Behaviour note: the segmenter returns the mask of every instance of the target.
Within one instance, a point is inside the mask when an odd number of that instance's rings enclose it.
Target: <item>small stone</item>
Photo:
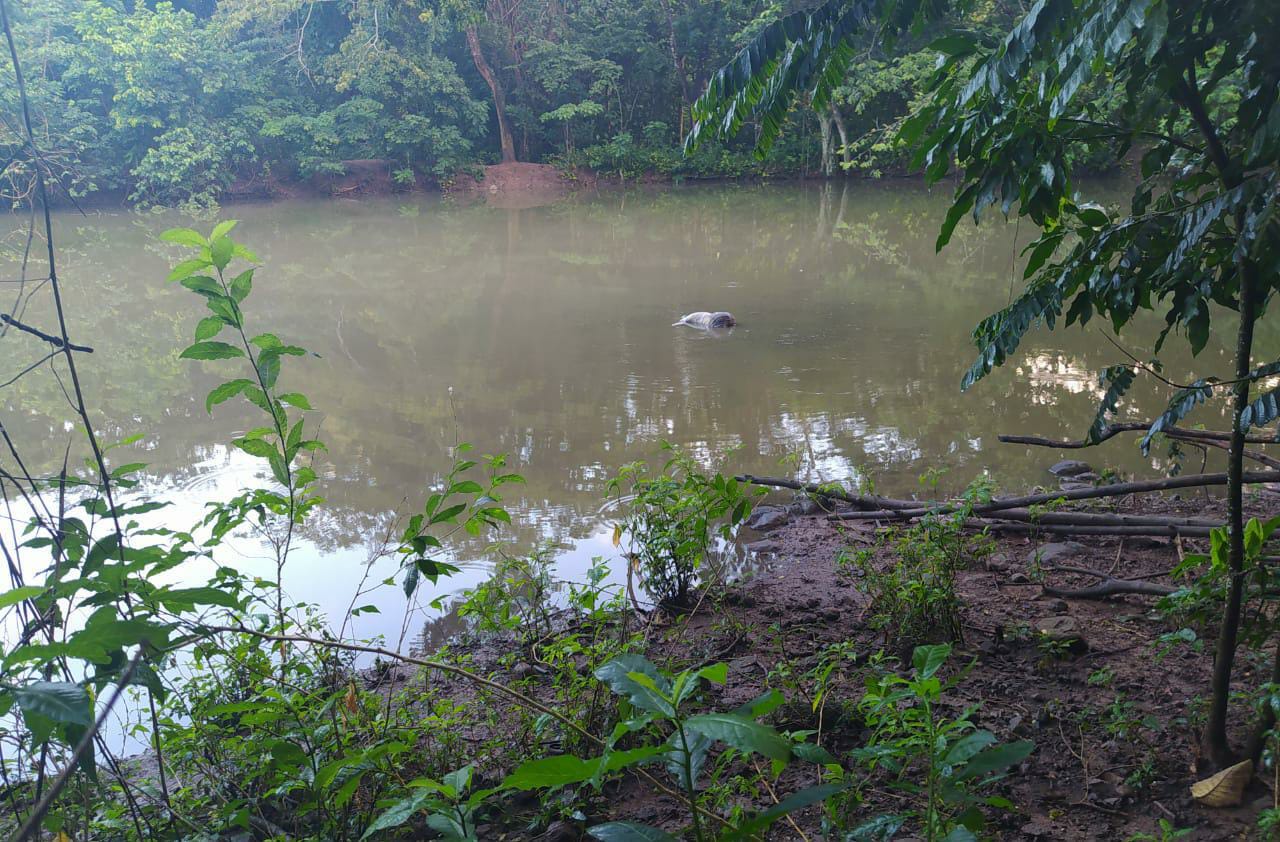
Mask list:
[[[1059,486],[1061,491],[1068,492],[1079,491],[1091,489],[1095,487],[1093,483],[1076,481],[1075,478],[1062,480]]]
[[[790,521],[791,515],[785,508],[774,506],[763,506],[755,509],[746,521],[746,527],[758,531],[768,531],[779,527]]]
[[[767,539],[749,543],[745,545],[745,549],[756,554],[776,554],[781,551],[782,547],[781,542],[774,540]]]
[[[1050,599],[1043,603],[1045,610],[1050,611],[1056,614],[1061,614],[1069,611],[1069,605],[1064,600],[1058,599]]]
[[[1007,570],[1009,565],[1009,561],[1007,556],[1002,554],[993,554],[984,561],[984,569],[988,572],[1003,572]]]
[[[806,516],[820,514],[823,510],[823,505],[816,499],[805,493],[798,493],[793,501],[788,507],[791,512],[798,516]]]
[[[1064,460],[1055,464],[1049,468],[1049,472],[1058,477],[1077,476],[1083,474],[1092,472],[1092,468],[1088,463],[1078,460]]]
[[[1034,627],[1041,639],[1066,644],[1069,651],[1076,655],[1088,650],[1087,643],[1079,629],[1079,625],[1075,618],[1063,615],[1043,617],[1035,622]]]
[[[1028,565],[1043,564],[1051,564],[1084,554],[1088,550],[1085,546],[1077,542],[1068,541],[1043,544],[1028,555],[1027,561]]]
[[[1098,474],[1092,471],[1089,471],[1073,476],[1072,479],[1077,482],[1082,483],[1096,484],[1101,481],[1102,477]]]
[[[1019,572],[1015,572],[1007,578],[1008,583],[1018,585],[1030,583],[1030,579],[1026,574]]]
[[[562,820],[558,820],[551,823],[543,833],[533,838],[535,842],[572,842],[580,837],[579,831],[571,824]]]

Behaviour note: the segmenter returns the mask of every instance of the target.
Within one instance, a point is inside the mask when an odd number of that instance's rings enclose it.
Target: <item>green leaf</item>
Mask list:
[[[1129,365],[1115,365],[1104,369],[1099,376],[1099,385],[1106,390],[1085,439],[1088,444],[1095,444],[1100,442],[1108,427],[1107,419],[1109,414],[1115,410],[1117,402],[1130,388],[1135,378],[1136,369]]]
[[[585,760],[571,755],[557,755],[524,762],[501,782],[504,788],[527,790],[561,786],[588,781],[594,776],[599,765],[598,761]]]
[[[221,270],[225,269],[230,262],[233,255],[234,243],[224,236],[211,241],[210,246],[210,253],[212,262],[214,266]]]
[[[195,338],[197,342],[211,339],[217,335],[227,323],[219,316],[212,316],[201,319],[195,330]]]
[[[964,763],[983,750],[995,743],[996,738],[990,731],[980,730],[966,735],[952,745],[943,760],[943,764],[947,766],[953,766]]]
[[[159,238],[163,241],[198,248],[205,248],[209,244],[199,232],[189,228],[171,228],[161,233]]]
[[[195,343],[187,348],[181,353],[180,358],[199,360],[214,360],[235,358],[244,356],[244,352],[240,349],[227,343],[214,341],[205,341]]]
[[[934,645],[919,646],[915,648],[912,659],[913,665],[917,672],[918,678],[924,679],[932,677],[946,661],[951,653],[951,645],[943,643]]]
[[[210,262],[203,258],[190,258],[175,265],[166,278],[169,282],[186,280],[196,273],[210,266]]]
[[[294,392],[279,395],[279,400],[285,403],[304,410],[311,410],[312,406],[306,396],[300,393]]]
[[[233,444],[251,455],[263,458],[269,458],[278,454],[276,447],[272,444],[261,439],[251,438],[241,438],[233,441]]]
[[[670,692],[670,681],[658,671],[654,665],[642,656],[633,654],[619,656],[596,669],[594,675],[617,695],[626,697],[638,708],[667,717],[674,716],[674,711],[663,695]],[[655,691],[636,682],[630,675],[637,673],[647,675],[661,692]]]
[[[38,681],[13,688],[14,698],[25,716],[34,715],[43,717],[54,722],[88,726],[92,725],[92,714],[88,692],[76,683]]]
[[[1153,438],[1164,429],[1174,426],[1196,406],[1205,402],[1212,396],[1215,388],[1214,383],[1207,379],[1199,379],[1186,388],[1180,389],[1175,393],[1167,408],[1153,423],[1139,444],[1144,455],[1148,453]]]
[[[209,238],[210,242],[220,239],[230,232],[238,224],[238,220],[225,220],[218,223],[214,228]]]
[[[1280,416],[1280,388],[1266,393],[1257,398],[1248,405],[1243,412],[1240,419],[1241,429],[1244,433],[1254,427],[1261,427],[1270,423]]]
[[[206,410],[210,413],[213,407],[237,395],[254,386],[253,382],[247,379],[237,379],[223,383],[211,390],[206,399]]]
[[[367,839],[377,833],[401,826],[422,809],[435,796],[430,790],[422,789],[394,803],[372,822],[361,837],[361,840]]]
[[[37,586],[24,586],[9,591],[0,596],[0,609],[7,608],[20,602],[38,596],[44,592],[44,588]]]
[[[631,822],[611,822],[588,829],[587,835],[602,842],[680,842],[677,838],[658,828]]]
[[[853,829],[846,838],[848,842],[886,842],[894,837],[905,823],[908,817],[903,815],[886,814],[875,817]]]
[[[956,776],[956,780],[971,780],[1002,771],[1021,762],[1034,750],[1035,746],[1032,741],[1018,741],[992,747],[979,753],[970,759]]]
[[[737,827],[719,837],[722,842],[754,838],[788,813],[825,801],[846,788],[844,784],[827,784],[807,788],[794,793],[771,807],[739,823]]]
[[[252,282],[254,271],[252,268],[243,272],[234,278],[229,286],[229,291],[231,296],[237,304],[243,301],[249,294],[252,288]]]
[[[788,740],[772,728],[746,718],[726,713],[711,713],[690,717],[685,723],[686,729],[702,734],[712,739],[721,741],[741,751],[757,753],[774,760],[787,761],[791,756],[791,745]]]

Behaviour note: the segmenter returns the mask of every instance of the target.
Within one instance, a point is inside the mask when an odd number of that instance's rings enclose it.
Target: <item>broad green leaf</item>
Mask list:
[[[588,829],[587,835],[602,842],[680,842],[676,837],[658,828],[631,822],[611,822]]]
[[[956,775],[956,780],[969,780],[1000,772],[1021,762],[1035,749],[1034,743],[1029,741],[1018,741],[991,747],[972,757]]]
[[[946,661],[951,653],[951,646],[946,643],[916,647],[913,653],[912,663],[920,679],[931,678]]]
[[[38,596],[44,592],[44,588],[37,586],[24,586],[9,591],[0,596],[0,609],[7,608],[24,600],[31,599]]]
[[[673,716],[674,712],[670,704],[662,695],[670,692],[670,681],[659,672],[655,666],[642,656],[633,654],[620,655],[595,670],[595,677],[609,687],[616,694],[627,698],[638,708],[667,717]],[[657,694],[651,689],[635,682],[630,676],[635,673],[647,675],[661,692]]]
[[[736,829],[727,832],[719,837],[721,841],[753,839],[758,834],[767,829],[788,813],[825,801],[846,788],[844,784],[827,784],[807,788],[794,793],[771,807],[739,823]]]
[[[361,840],[368,839],[381,832],[401,826],[421,810],[435,795],[429,790],[421,789],[391,805],[372,822],[361,837]]]
[[[886,842],[894,837],[905,823],[908,817],[903,815],[886,814],[875,817],[853,829],[846,837],[847,842]]]
[[[84,688],[76,684],[61,682],[37,681],[12,688],[13,695],[24,715],[33,714],[44,717],[55,722],[88,726],[92,725],[92,713],[88,694]]]
[[[598,761],[586,760],[571,755],[557,755],[525,762],[505,778],[502,784],[504,788],[527,790],[561,786],[588,781],[594,776],[599,765]]]
[[[208,244],[204,237],[195,230],[188,228],[171,228],[161,233],[159,238],[163,241],[198,248],[204,248]]]
[[[788,740],[772,728],[743,717],[726,713],[711,713],[690,717],[685,723],[685,728],[727,744],[743,752],[757,753],[774,760],[787,761],[791,755],[791,745]]]

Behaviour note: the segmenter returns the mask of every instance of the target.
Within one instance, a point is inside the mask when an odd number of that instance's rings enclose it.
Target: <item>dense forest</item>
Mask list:
[[[972,0],[832,0],[799,9],[702,0],[441,2],[197,0],[181,5],[0,0],[0,31],[8,56],[0,105],[10,217],[0,291],[0,570],[0,832],[12,840],[666,842],[1280,839],[1280,374],[1273,305],[1280,282],[1280,11],[1274,0],[1038,0],[1023,7]],[[787,189],[772,184],[707,191],[610,191],[580,200],[278,202],[225,219],[219,200],[326,178],[374,162],[404,190],[532,167],[567,179],[908,172],[920,188],[827,182]],[[360,547],[336,611],[296,594],[295,585],[345,572],[306,548],[322,542]],[[838,436],[923,468],[907,493],[880,485]],[[165,211],[106,211],[116,228],[95,228],[58,204],[97,193]],[[1036,464],[1030,489],[979,469],[950,484],[949,467],[1020,458]],[[462,437],[454,387],[475,384],[468,408],[498,431],[474,448]],[[1107,356],[1081,355],[1032,337],[1067,326]],[[560,567],[565,535],[585,522],[590,558]],[[695,297],[740,296],[729,311],[664,312]],[[963,353],[925,309],[975,325]],[[1137,445],[1128,467],[1099,462],[1112,438]],[[864,330],[874,345],[840,355],[834,335]],[[162,481],[145,460],[181,452],[175,477]],[[383,463],[412,484],[402,496],[371,475]],[[595,494],[590,507],[549,513],[560,501],[566,494]],[[194,429],[196,448],[165,441],[164,426]],[[1070,412],[1078,439],[1036,421]],[[1132,172],[1101,186],[1095,169],[1126,164]],[[747,474],[775,449],[778,477]],[[914,464],[934,431],[938,464]],[[268,245],[271,212],[292,226]],[[594,381],[604,354],[626,358]],[[969,396],[939,397],[941,377]],[[372,489],[373,510],[346,503]],[[378,369],[415,375],[379,384]]]
[[[858,46],[865,56],[820,113],[801,104],[789,114],[787,138],[758,158],[748,137],[707,145],[691,157],[681,155],[681,139],[690,127],[689,106],[714,72],[751,38],[796,5],[756,0],[588,0],[566,3],[555,0],[182,0],[176,3],[127,0],[31,0],[14,8],[15,38],[29,65],[29,91],[47,153],[62,168],[61,179],[77,195],[104,190],[142,205],[208,204],[227,194],[257,195],[269,184],[343,172],[343,160],[383,159],[399,185],[438,185],[480,165],[514,160],[552,163],[631,179],[645,174],[679,178],[832,172],[842,166],[863,175],[897,171],[906,163],[891,131],[920,98],[919,82],[933,69],[936,53],[925,48],[942,26],[936,24],[886,53],[869,34]],[[954,21],[976,31],[997,33],[1019,9],[1017,3],[983,3]],[[0,155],[12,160],[21,145],[17,125],[0,124]],[[0,108],[14,114],[16,89],[7,83],[0,92]]]

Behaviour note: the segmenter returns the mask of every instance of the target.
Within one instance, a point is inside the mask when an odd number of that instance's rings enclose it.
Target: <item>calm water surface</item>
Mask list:
[[[1124,359],[1096,327],[1035,333],[1006,368],[964,395],[957,385],[972,356],[968,336],[975,322],[1006,302],[1028,230],[999,222],[962,226],[949,249],[935,256],[934,240],[948,197],[907,184],[827,186],[768,186],[616,193],[525,210],[457,206],[429,197],[266,204],[226,208],[222,215],[241,219],[236,235],[263,258],[248,307],[251,329],[270,330],[320,354],[288,365],[282,386],[308,393],[330,449],[320,465],[328,509],[308,526],[287,576],[290,593],[335,615],[347,608],[371,550],[397,515],[412,512],[450,461],[449,447],[461,438],[485,453],[505,453],[529,482],[509,498],[516,527],[499,537],[508,553],[550,542],[561,549],[561,576],[578,576],[593,556],[613,557],[603,483],[623,462],[657,456],[662,439],[732,470],[830,480],[871,476],[881,491],[911,493],[928,468],[943,470],[942,489],[955,490],[986,471],[1009,489],[1043,483],[1054,453],[998,444],[1001,431],[1079,438],[1087,427],[1097,400],[1096,369]],[[55,222],[73,339],[95,346],[82,371],[103,437],[146,436],[114,462],[147,461],[146,493],[178,502],[163,517],[172,526],[194,522],[206,501],[235,494],[262,471],[256,461],[226,447],[232,434],[259,422],[233,402],[206,414],[203,397],[231,365],[178,360],[203,309],[190,293],[162,279],[180,251],[157,240],[159,231],[189,219],[122,212],[59,215]],[[50,471],[59,463],[71,423],[56,380],[46,368],[0,392],[4,424]],[[383,610],[358,619],[358,634],[398,636],[405,606],[399,588],[384,587],[359,600]],[[456,548],[465,574],[421,592],[420,603],[478,581],[494,551],[477,542]],[[1166,467],[1116,439],[1089,458],[1145,477]],[[669,325],[685,311],[732,310],[740,327],[720,338]],[[39,342],[10,335],[4,343],[0,382],[39,355]],[[1122,413],[1145,418],[1163,407],[1167,393],[1143,386]],[[1226,341],[1205,349],[1195,371],[1230,371]],[[260,550],[244,541],[229,562],[266,573]],[[26,314],[29,322],[52,326],[46,295],[35,295]],[[1166,355],[1174,377],[1194,370],[1189,355]],[[384,560],[369,575],[375,584],[395,570]]]

